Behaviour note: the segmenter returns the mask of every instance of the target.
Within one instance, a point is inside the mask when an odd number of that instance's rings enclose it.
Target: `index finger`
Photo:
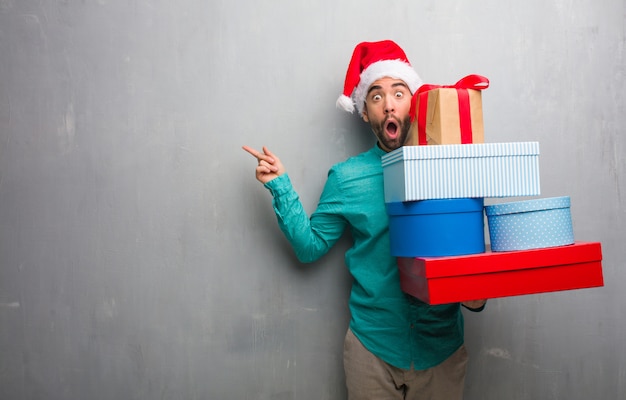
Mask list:
[[[242,146],[242,149],[250,154],[256,158],[260,160],[262,155],[260,152],[248,146],[244,146],[246,145]]]
[[[262,153],[248,146],[243,145],[242,148],[260,161],[266,161],[272,163],[275,161],[271,155]],[[264,149],[265,151],[265,146]]]

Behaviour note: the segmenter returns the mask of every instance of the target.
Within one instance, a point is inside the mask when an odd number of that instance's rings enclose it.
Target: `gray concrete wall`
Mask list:
[[[426,82],[451,83],[470,72],[489,76],[492,85],[483,95],[486,141],[540,141],[542,197],[570,195],[576,240],[603,242],[605,288],[491,300],[485,313],[467,316],[467,343],[471,356],[466,399],[618,399],[626,394],[625,220],[625,141],[626,8],[623,0],[437,1],[156,1],[58,1],[0,0],[0,399],[344,399],[341,347],[348,319],[347,298],[350,279],[343,265],[344,240],[324,259],[312,265],[300,266],[277,228],[269,194],[254,179],[254,160],[239,147],[268,145],[283,159],[308,211],[314,209],[329,166],[372,146],[373,136],[359,119],[335,109],[350,54],[357,41],[390,38],[401,44]]]

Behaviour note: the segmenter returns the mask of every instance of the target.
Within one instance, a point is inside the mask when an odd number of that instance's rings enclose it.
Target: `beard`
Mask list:
[[[391,117],[387,117],[383,120],[377,123],[371,123],[371,127],[381,146],[384,150],[391,151],[404,146],[408,139],[411,125],[410,116],[408,116],[403,120],[396,120],[399,126],[397,126],[398,134],[395,138],[391,138],[386,135],[384,127],[386,123]]]

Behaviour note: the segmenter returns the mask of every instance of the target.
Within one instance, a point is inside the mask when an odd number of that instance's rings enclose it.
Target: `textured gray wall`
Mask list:
[[[392,38],[402,45],[425,82],[450,83],[469,73],[481,73],[492,81],[483,98],[486,141],[494,142],[537,140],[541,145],[542,197],[571,195],[576,240],[603,242],[605,288],[491,300],[485,313],[467,316],[467,343],[472,356],[467,383],[467,399],[618,399],[626,394],[626,295],[622,287],[626,279],[625,154],[626,7],[623,0],[435,1],[259,1],[246,0],[120,1],[94,0],[70,1],[0,0],[0,399],[344,399],[341,348],[348,318],[347,298],[350,281],[342,262],[346,239],[317,264],[300,266],[277,228],[268,193],[254,179],[254,160],[239,147],[269,145],[285,163],[308,211],[314,209],[329,166],[369,147],[374,138],[362,122],[335,109],[350,54],[357,41]]]

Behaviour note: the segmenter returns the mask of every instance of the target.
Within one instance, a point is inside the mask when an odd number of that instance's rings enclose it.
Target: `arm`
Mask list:
[[[292,246],[297,257],[302,262],[312,262],[325,255],[341,236],[346,226],[346,220],[340,215],[341,207],[336,207],[342,200],[334,174],[330,174],[316,211],[310,218],[306,213],[299,198],[292,185],[288,175],[278,157],[263,146],[263,154],[244,145],[244,150],[253,155],[259,161],[256,170],[256,177],[271,193],[273,197],[273,206],[280,228]],[[324,205],[330,202],[334,207],[330,210]]]

